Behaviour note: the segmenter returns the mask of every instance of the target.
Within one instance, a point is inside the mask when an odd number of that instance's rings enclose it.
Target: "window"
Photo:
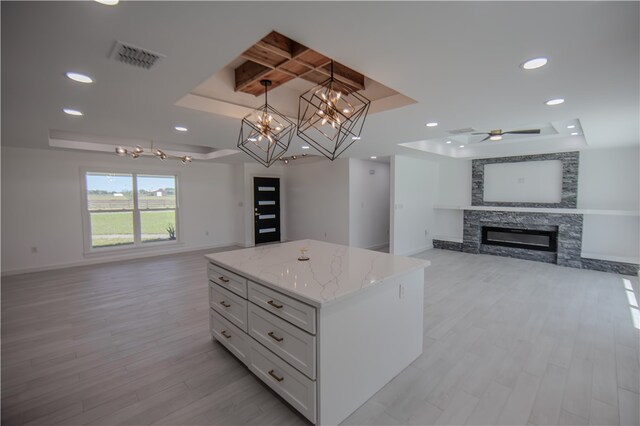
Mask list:
[[[131,247],[140,247],[155,243],[175,242],[178,238],[178,230],[177,175],[159,175],[128,173],[110,173],[89,171],[84,173],[85,195],[85,244],[89,251],[106,248]]]

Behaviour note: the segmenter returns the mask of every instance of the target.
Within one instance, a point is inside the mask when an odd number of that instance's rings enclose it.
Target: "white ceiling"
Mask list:
[[[235,149],[240,125],[239,120],[175,105],[180,99],[238,57],[240,53],[274,29],[416,100],[416,104],[369,116],[361,139],[344,154],[359,158],[417,152],[397,144],[447,139],[449,130],[472,127],[478,130],[527,128],[528,123],[551,123],[579,119],[588,148],[639,145],[640,42],[638,2],[326,2],[186,2],[122,2],[113,8],[91,2],[2,2],[2,145],[48,148],[50,129],[113,139],[155,140],[157,144],[203,146],[219,149]],[[149,72],[108,58],[115,39],[167,55]],[[524,152],[533,139],[522,138],[489,147],[477,156]],[[526,72],[518,67],[524,60],[538,56],[549,57],[546,67]],[[86,86],[69,80],[63,75],[70,70],[87,73],[97,81]],[[60,111],[64,106],[83,110],[84,117],[70,117]],[[567,99],[563,105],[548,108],[543,101],[557,96]],[[215,161],[248,161],[243,153]],[[301,153],[302,142],[296,138],[291,154]],[[175,132],[174,125],[188,126],[189,133]],[[439,127],[425,128],[428,121],[438,121]]]

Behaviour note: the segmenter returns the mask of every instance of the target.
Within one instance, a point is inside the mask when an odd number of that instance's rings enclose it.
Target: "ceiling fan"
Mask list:
[[[540,134],[541,130],[539,129],[516,130],[512,131],[502,131],[502,129],[497,129],[487,132],[482,132],[472,133],[472,135],[487,135],[486,137],[478,142],[482,142],[487,140],[498,141],[502,139],[503,135],[508,134]]]

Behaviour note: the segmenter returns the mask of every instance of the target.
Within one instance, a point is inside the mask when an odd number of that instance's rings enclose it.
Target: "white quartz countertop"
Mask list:
[[[210,254],[205,256],[210,262],[314,306],[320,307],[382,283],[386,279],[404,273],[429,266],[430,262],[426,260],[392,255],[384,253],[312,240],[295,241]],[[300,248],[307,248],[308,261],[299,261]]]

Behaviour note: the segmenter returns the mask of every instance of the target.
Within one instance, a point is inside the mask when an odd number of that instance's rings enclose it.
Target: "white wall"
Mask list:
[[[471,160],[457,159],[442,157],[438,159],[438,177],[437,204],[441,205],[458,206],[465,206],[471,204]],[[460,210],[452,210],[436,209],[434,213],[435,215],[436,229],[433,237],[448,240],[462,242],[463,234],[463,212]]]
[[[591,209],[624,210],[640,211],[640,148],[622,148],[620,149],[608,149],[588,150],[580,152],[578,195],[578,208]],[[598,216],[584,215],[582,250],[583,255],[588,257],[595,255],[601,258],[638,263],[640,258],[640,218],[620,216]]]
[[[364,248],[375,248],[389,244],[390,188],[390,164],[367,160],[349,159],[349,245]]]
[[[578,191],[578,208],[586,209],[625,210],[636,211],[640,210],[640,150],[635,148],[585,150],[580,152]],[[637,263],[640,256],[640,221],[639,217],[584,215],[582,255]],[[471,160],[451,159],[443,157],[437,160],[439,168],[438,191],[438,204],[445,205],[465,206],[471,204]],[[435,210],[437,237],[461,242],[463,233],[463,211]]]
[[[391,225],[390,252],[399,255],[408,255],[432,248],[432,240],[436,225],[433,206],[436,202],[438,191],[438,163],[434,161],[402,156],[393,156],[391,162]]]
[[[112,167],[116,169],[154,173],[179,172],[180,228],[180,246],[174,246],[170,251],[190,250],[218,246],[234,245],[237,240],[233,165],[194,162],[185,167],[178,162],[160,162],[156,159],[142,158],[135,161],[118,157],[114,155],[2,147],[2,272],[7,273],[83,264],[104,261],[105,257],[85,258],[83,244],[80,190],[80,167]],[[131,258],[141,253],[130,253],[125,256],[121,253],[108,259]],[[37,247],[37,253],[31,253],[31,247]]]
[[[287,228],[287,240],[312,239],[347,245],[349,244],[349,159],[339,159],[332,162],[324,159],[306,159],[292,162],[284,168],[285,184]]]
[[[485,202],[507,202],[514,203],[519,202],[542,203],[560,203],[562,199],[563,168],[561,160],[547,160],[543,161],[532,161],[524,162],[485,164],[484,169],[484,189],[483,198]]]

